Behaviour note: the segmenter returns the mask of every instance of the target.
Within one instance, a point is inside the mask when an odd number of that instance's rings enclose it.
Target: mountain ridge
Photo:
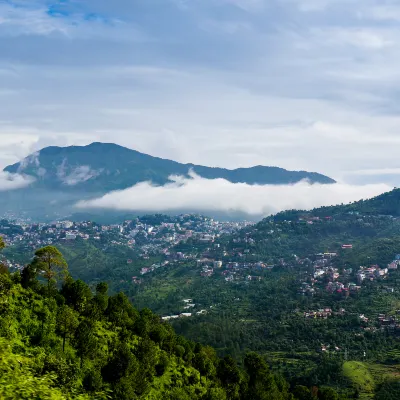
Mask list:
[[[163,185],[168,182],[169,175],[182,175],[187,176],[190,170],[203,177],[209,179],[223,178],[233,183],[262,184],[293,184],[305,179],[313,183],[330,184],[336,182],[332,179],[316,172],[300,171],[289,171],[283,168],[257,165],[253,167],[231,169],[198,165],[191,163],[184,164],[171,160],[153,156],[112,143],[105,143],[95,142],[86,146],[74,146],[64,147],[50,146],[30,155],[23,160],[5,168],[4,172],[15,173],[21,173],[33,177],[37,180],[32,186],[36,187],[59,188],[71,188],[85,184],[85,191],[106,191],[124,189],[143,181],[151,181],[155,184]]]

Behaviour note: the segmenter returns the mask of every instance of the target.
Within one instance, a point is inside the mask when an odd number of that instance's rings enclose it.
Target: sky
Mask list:
[[[398,150],[400,143],[399,93],[400,89],[400,0],[58,0],[0,0],[0,166],[4,167],[48,145],[88,144],[94,141],[113,142],[153,155],[184,162],[232,168],[256,165],[271,165],[296,170],[318,171],[346,184],[386,184],[395,186],[400,172]]]

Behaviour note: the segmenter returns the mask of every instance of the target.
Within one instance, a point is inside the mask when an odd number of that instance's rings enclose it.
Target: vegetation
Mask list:
[[[41,262],[47,262],[48,271],[54,271],[54,266],[65,266],[62,256],[54,247],[37,250],[35,259],[20,273],[9,274],[4,268],[0,276],[0,399],[7,399],[136,399],[205,399],[209,400],[240,399],[250,400],[265,399],[297,399],[290,391],[290,386],[283,378],[271,372],[265,360],[255,353],[246,354],[242,370],[230,356],[220,359],[212,348],[197,344],[175,334],[170,325],[162,323],[159,318],[148,309],[136,310],[123,293],[109,296],[106,283],[99,283],[94,294],[82,280],[75,281],[67,275],[59,290],[55,284],[48,285],[48,275],[43,282],[39,274]]]
[[[332,264],[344,277],[344,271],[374,264],[385,266],[400,252],[399,190],[386,196],[345,206],[327,207],[310,211],[289,211],[269,218],[232,236],[220,237],[211,245],[192,240],[177,246],[175,250],[194,255],[194,259],[175,261],[140,278],[140,284],[131,281],[132,275],[138,275],[141,268],[165,260],[160,256],[143,259],[132,249],[80,240],[37,251],[32,261],[28,249],[14,248],[28,264],[21,273],[10,274],[0,267],[0,331],[3,374],[12,385],[28,380],[24,387],[42,391],[38,396],[60,396],[55,398],[87,398],[200,399],[347,399],[354,398],[386,400],[400,398],[400,358],[399,329],[382,326],[378,319],[380,314],[398,320],[400,270],[393,270],[386,278],[362,283],[362,289],[348,296],[325,290],[330,278],[323,279],[313,295],[303,295],[299,289],[313,269],[316,253],[337,252]],[[262,261],[268,268],[237,271],[237,279],[227,283],[221,270],[208,277],[201,276],[195,259],[201,257],[243,264]],[[196,306],[191,317],[174,319],[170,326],[155,315],[178,315],[184,311],[183,299],[192,299]],[[325,308],[332,309],[332,315],[326,318],[305,318],[304,313]],[[65,263],[59,249],[65,255],[73,280],[65,271]],[[353,249],[342,249],[343,243],[352,243]],[[258,279],[245,279],[249,273]],[[359,319],[364,313],[369,321]]]

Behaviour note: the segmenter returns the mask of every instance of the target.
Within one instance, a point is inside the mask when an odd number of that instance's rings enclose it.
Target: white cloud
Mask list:
[[[0,191],[6,191],[19,189],[28,186],[32,183],[34,182],[34,178],[26,176],[19,174],[12,174],[5,172],[0,171]]]
[[[353,186],[344,184],[322,185],[317,184],[311,185],[304,181],[294,185],[260,185],[234,184],[223,179],[207,180],[192,173],[190,178],[178,176],[170,177],[171,183],[161,186],[155,186],[149,182],[143,182],[125,190],[112,192],[98,199],[82,201],[77,204],[77,208],[97,208],[151,212],[168,211],[214,212],[243,213],[258,218],[287,209],[308,209],[321,206],[349,202],[372,197],[392,189],[390,186],[382,184],[359,186]]]
[[[75,167],[72,171],[69,170],[68,165],[68,161],[65,157],[61,164],[57,166],[57,170],[56,174],[59,180],[64,184],[68,186],[73,186],[78,184],[83,183],[93,178],[98,176],[102,171],[98,171],[94,170],[88,165],[83,165]]]
[[[33,165],[34,166],[37,168],[41,167],[40,166],[39,156],[39,152],[34,152],[27,157],[22,160],[20,164],[18,169],[18,173],[22,173],[29,167]]]
[[[101,172],[102,171],[97,171],[90,168],[92,167],[85,165],[77,167],[73,170],[73,171],[63,178],[62,180],[66,185],[71,186],[77,185],[77,184],[86,182],[87,181],[98,176]]]

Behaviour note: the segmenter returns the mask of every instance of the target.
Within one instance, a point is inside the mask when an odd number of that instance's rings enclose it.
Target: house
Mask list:
[[[353,245],[351,244],[343,244],[342,247],[342,249],[352,249],[353,247]]]
[[[369,320],[364,314],[360,314],[359,317],[360,321],[367,323]]]
[[[393,270],[397,270],[398,266],[398,263],[395,261],[389,264],[388,265],[388,269]]]
[[[365,280],[366,276],[366,274],[361,272],[357,274],[357,282],[360,284]]]
[[[325,273],[325,271],[321,269],[314,272],[314,278],[317,278],[323,276]]]

